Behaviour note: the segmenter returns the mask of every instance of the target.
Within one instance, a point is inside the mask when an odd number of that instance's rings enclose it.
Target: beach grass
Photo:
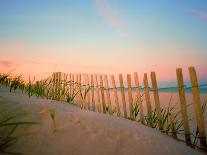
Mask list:
[[[18,127],[25,125],[35,125],[39,124],[39,122],[31,121],[25,121],[21,119],[28,115],[28,114],[24,112],[20,112],[13,114],[15,113],[11,112],[10,113],[3,115],[2,113],[0,116],[0,152],[12,154],[17,154],[17,152],[9,152],[8,149],[10,147],[16,143],[18,139],[22,137],[23,136],[29,135],[29,133],[25,133],[18,135],[15,133]]]
[[[90,92],[91,88],[89,85],[82,85],[72,80],[68,81],[65,77],[58,85],[53,77],[48,77],[47,79],[43,79],[35,82],[35,78],[31,79],[27,82],[24,81],[21,75],[12,76],[10,72],[4,74],[0,74],[0,83],[10,88],[10,92],[13,90],[20,89],[30,97],[34,95],[38,97],[43,97],[49,99],[57,100],[61,101],[65,101],[71,104],[75,104],[75,98],[79,95],[81,100],[84,101],[81,105],[81,108],[85,108],[87,94]],[[172,105],[172,95],[167,103],[167,107],[161,109],[161,119],[159,120],[156,112],[156,108],[152,109],[152,113],[151,117],[145,115],[143,124],[147,125],[147,122],[152,121],[152,128],[159,129],[159,123],[160,121],[163,127],[162,133],[163,132],[169,135],[177,135],[184,134],[183,127],[183,123],[181,117],[181,112],[177,109],[175,105]],[[140,123],[142,121],[139,119],[140,111],[140,107],[139,103],[135,100],[135,101],[132,105],[132,109],[133,118],[128,117],[129,121],[130,120],[136,121]],[[115,107],[110,110],[109,106],[106,103],[105,112],[114,115],[119,111]],[[198,139],[199,135],[197,126],[196,129],[192,134],[194,136],[193,143],[194,146],[198,144]],[[48,111],[52,120],[53,124],[53,131],[56,132],[55,112]],[[205,100],[202,105],[202,113],[204,114],[206,110],[207,105],[207,101]],[[173,117],[173,121],[175,128],[172,132],[170,117]],[[18,124],[13,124],[13,126],[17,126],[21,124],[21,122],[15,122]],[[143,102],[142,98],[145,94],[141,94],[141,102]],[[69,86],[73,86],[71,90],[69,90]],[[187,107],[189,107],[193,104],[188,104]],[[12,131],[15,130],[12,126]],[[190,121],[193,119],[191,118],[188,120]],[[180,138],[176,136],[177,140]]]

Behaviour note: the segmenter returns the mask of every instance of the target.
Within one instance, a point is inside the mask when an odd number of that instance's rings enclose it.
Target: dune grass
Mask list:
[[[64,101],[71,104],[75,104],[75,98],[79,98],[84,101],[82,105],[81,103],[81,108],[86,108],[86,98],[91,89],[90,85],[81,85],[74,81],[70,80],[68,81],[65,77],[64,80],[58,81],[53,75],[47,78],[39,81],[34,82],[35,78],[31,80],[30,78],[28,82],[24,82],[21,75],[12,76],[10,72],[4,74],[0,74],[0,83],[10,88],[10,92],[17,89],[21,89],[23,93],[27,93],[30,98],[33,95],[40,97],[44,97],[50,99]],[[167,107],[161,109],[161,120],[158,120],[158,117],[156,113],[156,108],[152,109],[152,116],[149,118],[148,116],[144,116],[144,120],[143,124],[147,124],[148,121],[152,121],[152,127],[158,129],[159,129],[158,122],[161,121],[163,128],[162,132],[164,132],[169,135],[175,135],[184,134],[182,121],[181,116],[181,112],[175,108],[175,104],[173,107],[172,103],[172,96],[171,96]],[[140,111],[139,104],[136,100],[133,104],[132,108],[133,118],[127,118],[139,122],[140,122],[139,115]],[[196,126],[196,130],[192,134],[194,138],[193,141],[193,145],[198,145],[198,129]],[[112,107],[111,112],[106,103],[105,112],[113,115],[118,112],[116,107]],[[54,132],[55,130],[55,113],[49,112],[53,122]],[[202,111],[204,115],[207,105],[206,99],[202,105]],[[170,117],[173,117],[175,129],[172,132]],[[142,98],[145,94],[141,94],[141,102],[143,101]],[[189,108],[192,104],[187,105]],[[73,88],[69,90],[69,86]],[[189,121],[193,120],[191,118]]]
[[[196,126],[196,128],[194,132],[193,133],[194,141],[193,139],[193,144],[195,147],[198,143],[199,134],[198,130],[198,126]],[[203,117],[205,115],[207,107],[207,99],[205,99],[202,104],[202,111]]]
[[[15,144],[19,138],[20,138],[23,136],[29,135],[29,133],[25,133],[18,135],[15,133],[18,127],[25,125],[35,125],[39,124],[39,122],[29,121],[23,121],[22,118],[23,118],[27,115],[28,115],[27,113],[23,112],[16,113],[14,114],[10,112],[10,113],[3,115],[2,113],[0,116],[0,152],[12,154],[17,154],[17,152],[12,152],[8,151],[8,148]]]
[[[0,76],[0,83],[6,86],[10,86],[11,77],[11,73],[9,72],[7,73],[1,73]]]

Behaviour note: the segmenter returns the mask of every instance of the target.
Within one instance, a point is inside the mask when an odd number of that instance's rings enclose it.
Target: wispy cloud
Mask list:
[[[198,12],[198,15],[202,18],[207,20],[207,11],[202,11]]]
[[[189,12],[193,13],[193,14],[202,19],[207,20],[207,11],[203,10],[200,10],[190,9]]]
[[[53,72],[59,71],[67,73],[90,73],[88,74],[100,72],[105,73],[109,73],[116,72],[117,70],[117,68],[109,66],[98,66],[94,65],[76,64],[72,64],[63,62],[41,61],[32,60],[6,59],[0,59],[0,72],[7,72],[13,69],[16,69],[11,73],[16,74],[23,74],[26,80],[29,75],[31,76],[35,76],[37,80],[38,79],[40,78],[40,79],[44,76],[50,75]]]
[[[3,70],[7,71],[11,69],[12,68],[16,68],[30,64],[40,64],[40,62],[33,61],[29,60],[19,60],[5,59],[0,59],[0,70]]]
[[[0,68],[8,68],[12,66],[13,64],[13,62],[12,61],[4,60],[0,60]]]
[[[104,0],[95,0],[96,9],[99,15],[103,18],[107,25],[108,25],[112,27],[117,30],[120,34],[121,36],[128,37],[130,36],[130,33],[125,30],[126,29],[125,26],[126,23],[124,21],[122,17],[121,19],[121,17],[118,10],[117,9],[112,7],[110,4],[111,3],[108,3]]]

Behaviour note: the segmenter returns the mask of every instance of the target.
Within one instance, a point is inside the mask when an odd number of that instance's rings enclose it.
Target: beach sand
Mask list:
[[[16,144],[9,149],[9,151],[20,152],[26,155],[131,155],[174,155],[194,155],[205,154],[197,150],[192,149],[181,142],[179,142],[168,136],[156,130],[126,119],[105,114],[83,110],[81,110],[76,106],[63,102],[41,99],[34,97],[29,98],[25,95],[20,93],[8,93],[8,90],[2,89],[4,90],[0,90],[0,115],[9,111],[11,112],[24,111],[28,112],[30,116],[26,118],[27,120],[40,121],[40,125],[26,125],[18,128],[17,132],[18,134],[25,133],[33,133],[32,135],[21,137]],[[39,112],[46,108],[56,110],[55,118],[57,125],[57,131],[53,134],[51,127],[52,122],[49,113],[40,115]]]

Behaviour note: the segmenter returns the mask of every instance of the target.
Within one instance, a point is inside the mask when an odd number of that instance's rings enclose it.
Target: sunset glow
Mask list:
[[[175,73],[175,69],[179,67],[183,68],[186,75],[188,66],[195,66],[201,80],[207,78],[207,43],[207,2],[203,0],[191,1],[183,0],[185,1],[175,0],[170,2],[160,0],[156,1],[151,0],[147,1],[131,0],[133,1],[115,0],[61,0],[63,1],[47,0],[43,1],[39,0],[32,1],[22,0],[15,1],[9,0],[2,0],[0,3],[0,54],[1,52],[0,67],[0,71],[8,71],[14,69],[14,73],[23,73],[27,79],[29,75],[41,78],[55,71],[59,71],[77,73],[101,73],[108,74],[129,73],[138,72],[141,76],[146,72],[156,71],[160,80],[172,80],[176,78]]]

